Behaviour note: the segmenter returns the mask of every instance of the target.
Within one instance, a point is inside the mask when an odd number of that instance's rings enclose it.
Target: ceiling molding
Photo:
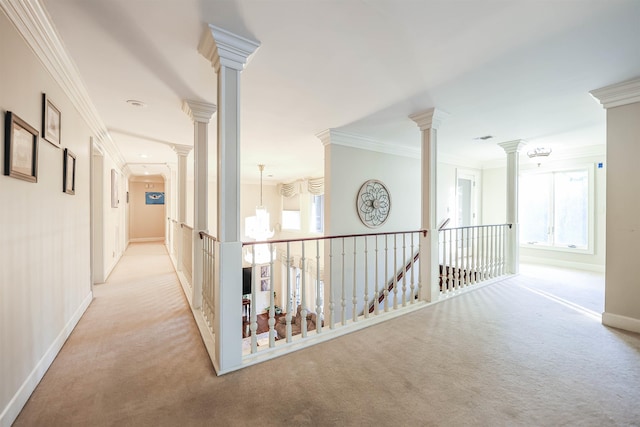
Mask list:
[[[103,152],[108,153],[119,168],[124,168],[125,161],[120,151],[112,140],[89,95],[75,64],[67,52],[46,10],[39,0],[0,0],[0,7],[47,70],[69,98],[96,137],[94,144],[101,147]]]
[[[338,145],[389,154],[420,159],[421,154],[420,149],[401,145],[394,145],[374,140],[369,138],[332,129],[328,129],[315,135],[320,139],[324,146],[333,144]]]
[[[603,105],[605,109],[626,105],[634,103],[640,102],[640,77],[608,86],[598,89],[590,91],[590,94]]]

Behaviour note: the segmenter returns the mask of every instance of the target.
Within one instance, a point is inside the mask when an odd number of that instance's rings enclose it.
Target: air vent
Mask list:
[[[490,135],[484,135],[486,136],[482,136],[473,138],[474,140],[483,141],[485,141],[494,138],[494,136]]]

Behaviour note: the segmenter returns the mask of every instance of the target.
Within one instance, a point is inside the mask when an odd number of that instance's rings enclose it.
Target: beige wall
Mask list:
[[[0,10],[0,52],[3,58],[12,59],[0,61],[0,127],[4,144],[5,113],[10,110],[39,131],[41,126],[42,93],[46,93],[62,112],[61,149],[40,138],[38,152],[38,180],[35,184],[0,174],[0,425],[10,425],[46,371],[92,299],[91,278],[90,168],[91,160],[90,137],[95,137],[70,99],[19,34],[4,13]],[[62,193],[63,148],[69,148],[77,157],[75,196]],[[4,160],[4,151],[0,149],[0,165]]]
[[[129,218],[130,242],[159,239],[163,241],[165,233],[165,222],[166,216],[165,209],[166,205],[147,205],[145,199],[145,192],[165,192],[163,177],[142,178],[134,177],[129,180]]]
[[[634,331],[640,332],[640,277],[635,271],[640,253],[640,181],[638,177],[638,160],[640,156],[640,102],[607,109],[607,201],[606,236],[605,311],[602,323]]]

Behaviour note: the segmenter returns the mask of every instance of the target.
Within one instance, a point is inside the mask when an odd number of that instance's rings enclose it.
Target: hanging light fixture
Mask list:
[[[527,154],[529,158],[540,157],[548,157],[551,153],[552,152],[551,148],[545,147],[537,147],[533,149],[528,151]]]
[[[259,163],[258,168],[260,172],[260,205],[255,208],[256,215],[245,218],[245,234],[256,241],[265,241],[274,236],[274,231],[270,229],[270,216],[267,210],[263,205],[263,177],[264,165]],[[270,251],[268,243],[256,244],[258,245],[247,246],[247,250],[245,254],[245,260],[252,264],[263,264],[271,262],[275,257],[275,252]]]

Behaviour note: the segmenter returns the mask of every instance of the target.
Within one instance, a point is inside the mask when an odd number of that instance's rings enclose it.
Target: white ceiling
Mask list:
[[[266,163],[265,179],[276,182],[323,174],[323,147],[315,135],[329,127],[384,143],[418,148],[420,131],[407,115],[435,106],[451,114],[439,131],[439,152],[474,164],[505,156],[496,143],[523,138],[535,146],[551,146],[555,152],[575,147],[603,144],[605,112],[588,94],[590,90],[640,76],[640,1],[559,1],[301,0],[297,1],[243,0],[42,0],[80,73],[98,111],[127,162],[132,164],[176,162],[170,144],[193,145],[193,124],[181,107],[184,98],[216,103],[216,75],[209,62],[196,51],[207,22],[262,44],[242,74],[242,171],[244,180],[258,177],[257,163]],[[125,102],[130,99],[146,102],[147,108],[134,108]],[[488,142],[474,141],[475,136],[494,135]],[[209,132],[215,141],[215,118]],[[155,168],[131,167],[137,173]]]

